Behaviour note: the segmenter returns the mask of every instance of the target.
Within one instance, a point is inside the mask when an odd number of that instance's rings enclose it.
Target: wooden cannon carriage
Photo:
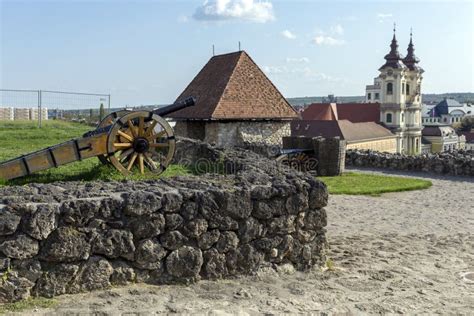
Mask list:
[[[182,102],[177,103],[151,111],[129,111],[125,110],[111,113],[100,122],[96,130],[90,131],[81,137],[0,163],[0,178],[7,180],[25,176],[44,170],[93,157],[98,157],[102,163],[106,164],[110,163],[124,175],[128,175],[135,171],[144,174],[146,170],[158,174],[162,173],[171,162],[175,152],[176,142],[173,130],[163,116],[194,104],[194,99],[190,98]]]

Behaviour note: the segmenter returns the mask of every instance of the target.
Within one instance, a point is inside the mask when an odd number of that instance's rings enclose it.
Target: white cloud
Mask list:
[[[381,19],[389,18],[393,17],[393,14],[389,13],[379,13],[378,12],[377,17]]]
[[[338,35],[342,35],[344,34],[344,30],[342,26],[339,24],[336,25],[332,27],[331,28],[331,33]]]
[[[196,19],[206,21],[240,20],[263,23],[270,21],[275,19],[273,10],[273,6],[271,2],[267,1],[241,0],[206,0],[201,6],[197,8],[193,16]]]
[[[314,43],[317,45],[338,46],[342,45],[346,42],[345,41],[341,39],[337,39],[330,36],[319,35],[313,38],[313,43]]]
[[[379,22],[382,23],[386,21],[387,19],[391,19],[393,16],[393,14],[391,13],[378,13],[377,16]]]
[[[295,39],[296,37],[296,35],[292,33],[292,32],[288,30],[285,30],[281,32],[281,35],[286,38],[289,39]]]
[[[309,58],[305,57],[295,58],[287,57],[286,60],[287,63],[309,63]]]

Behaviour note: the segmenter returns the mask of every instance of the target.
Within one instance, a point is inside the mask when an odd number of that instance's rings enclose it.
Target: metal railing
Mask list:
[[[83,113],[90,111],[90,113],[99,112],[100,108],[105,108],[109,113],[111,105],[111,94],[104,94],[42,90],[1,89],[0,90],[0,109],[3,109],[5,113],[9,111],[13,111],[8,119],[19,119],[38,120],[38,126],[41,127],[43,120],[51,118],[63,118],[65,114],[79,116]]]

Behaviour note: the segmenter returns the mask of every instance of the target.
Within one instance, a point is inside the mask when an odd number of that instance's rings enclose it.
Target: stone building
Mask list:
[[[296,112],[272,83],[244,50],[227,54],[213,56],[175,101],[180,101],[193,96],[196,100],[196,105],[170,114],[168,117],[176,121],[175,130],[177,135],[201,140],[224,147],[229,146],[237,146],[249,143],[281,144],[283,136],[290,136],[290,121],[298,117]]]
[[[390,52],[384,57],[386,61],[379,69],[380,75],[374,79],[374,84],[366,86],[366,102],[376,102],[380,103],[380,121],[392,131],[397,137],[397,153],[418,154],[421,152],[421,132],[422,128],[421,117],[421,89],[422,75],[424,70],[418,66],[419,60],[414,53],[414,47],[411,34],[407,52],[407,57],[403,57],[398,51],[398,43],[396,37],[394,28],[394,35],[390,46],[391,48]]]

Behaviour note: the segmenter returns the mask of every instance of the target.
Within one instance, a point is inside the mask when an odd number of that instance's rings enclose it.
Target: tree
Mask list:
[[[100,104],[99,115],[99,119],[102,120],[105,116],[105,111],[103,103]]]
[[[93,109],[90,109],[90,113],[89,114],[91,123],[93,120]]]
[[[467,115],[463,117],[461,124],[461,129],[465,131],[469,131],[474,128],[474,115]]]

